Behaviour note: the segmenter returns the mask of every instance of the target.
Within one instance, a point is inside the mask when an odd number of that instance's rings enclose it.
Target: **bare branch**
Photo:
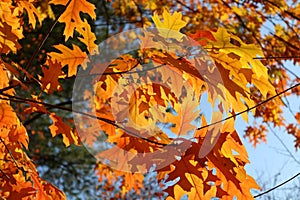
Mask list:
[[[286,184],[294,179],[300,175],[300,172],[298,173],[292,177],[285,181],[280,184],[279,184],[276,186],[266,191],[254,196],[254,198],[256,198],[264,195],[282,186]]]

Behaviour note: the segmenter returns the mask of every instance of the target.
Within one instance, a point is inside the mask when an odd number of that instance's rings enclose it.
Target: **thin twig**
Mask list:
[[[294,156],[282,140],[275,132],[268,123],[267,125],[269,128],[269,129],[275,136],[279,141],[286,151],[286,153],[287,151],[289,155],[299,166],[300,164],[300,163]]]
[[[283,94],[290,90],[292,90],[292,89],[297,87],[300,86],[300,83],[299,83],[295,85],[290,87],[285,90],[282,91],[275,95],[270,97],[263,101],[249,108],[245,109],[245,110],[234,114],[221,120],[206,125],[198,128],[197,130],[200,130],[211,126],[216,124],[221,123],[235,117],[247,112],[248,112],[266,103]]]
[[[26,126],[33,122],[34,121],[38,119],[43,115],[47,113],[39,113],[37,114],[28,120],[24,122],[23,123],[24,126]],[[68,104],[72,104],[72,101],[70,100],[56,104],[58,106],[63,106]]]
[[[256,57],[252,59],[267,60],[271,60],[274,59],[272,60],[281,59],[291,59],[295,58],[293,59],[298,58],[300,59],[300,56],[271,56],[267,57]]]
[[[39,104],[43,105],[47,107],[58,109],[75,113],[90,117],[104,122],[116,127],[117,128],[119,128],[128,133],[135,136],[136,137],[151,143],[162,146],[167,146],[167,144],[154,141],[151,140],[147,138],[142,137],[139,135],[131,131],[127,130],[124,127],[120,126],[113,121],[106,118],[99,117],[94,115],[90,114],[80,111],[65,107],[55,105],[43,102],[41,102],[31,99],[14,96],[7,94],[1,94],[4,96],[8,97],[8,99],[6,99],[2,97],[0,97],[0,99],[15,101],[22,103],[23,102],[30,102]]]
[[[278,186],[273,187],[270,189],[259,194],[254,196],[254,198],[256,198],[264,195],[282,186],[286,184],[294,179],[300,175],[300,172],[298,173],[292,177],[285,181],[280,184],[276,185]]]

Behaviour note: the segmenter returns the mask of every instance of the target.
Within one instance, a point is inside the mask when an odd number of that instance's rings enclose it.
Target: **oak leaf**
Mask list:
[[[60,17],[58,21],[62,23],[65,23],[64,36],[65,34],[65,40],[69,40],[69,37],[73,37],[74,29],[78,30],[77,27],[84,26],[84,23],[81,18],[80,16],[80,12],[88,14],[92,19],[96,19],[95,8],[96,10],[95,5],[85,0],[71,0],[70,4],[68,6],[61,16]],[[69,0],[51,0],[50,4],[61,5],[67,5],[68,1]]]
[[[20,49],[21,47],[18,40],[23,38],[24,37],[23,32],[23,27],[21,26],[19,13],[18,11],[18,7],[12,6],[10,1],[1,1],[0,4],[1,9],[0,10],[0,44],[1,52],[6,54],[10,51],[11,51],[16,54],[16,50]]]
[[[160,35],[164,37],[165,38],[174,38],[178,40],[179,42],[183,36],[184,35],[179,33],[180,29],[186,26],[187,22],[182,20],[182,14],[179,12],[177,12],[175,11],[172,16],[168,10],[164,9],[162,16],[164,21],[162,22],[159,17],[157,13],[156,12],[152,18],[157,28],[159,28]]]
[[[0,136],[5,138],[13,126],[17,126],[18,124],[18,120],[17,116],[12,107],[8,104],[4,102],[0,102],[0,134],[1,134]]]
[[[40,24],[41,24],[41,18],[40,14],[37,9],[34,5],[33,3],[34,1],[32,0],[30,1],[18,1],[18,6],[20,10],[20,12],[24,12],[25,9],[26,11],[28,16],[29,22],[29,24],[31,24],[33,28],[34,30],[36,26],[36,18],[38,19]]]
[[[87,49],[91,55],[98,53],[98,47],[95,43],[96,39],[96,37],[95,33],[92,32],[90,25],[87,21],[85,18],[82,26],[78,26],[76,30],[83,36],[78,38],[78,39],[87,46]]]
[[[197,103],[198,102],[193,100],[193,98],[192,94],[187,94],[187,97],[182,99],[182,103],[180,104],[175,104],[175,105],[174,109],[177,114],[176,115],[169,113],[168,113],[166,121],[174,124],[176,126],[171,128],[171,129],[176,135],[181,136],[186,135],[190,132],[195,130],[197,127],[193,123],[200,115],[200,110],[196,108],[200,105]],[[187,91],[190,92],[192,91]]]
[[[20,37],[19,37],[13,33],[12,27],[10,26],[5,22],[1,23],[1,20],[0,23],[0,49],[1,53],[5,53],[6,54],[10,52],[11,51],[15,54],[17,50],[21,48],[21,46],[18,41],[19,41]]]
[[[55,90],[60,91],[62,90],[62,87],[58,80],[60,78],[64,78],[65,76],[65,75],[62,70],[61,64],[60,64],[56,61],[53,62],[50,58],[49,60],[48,58],[47,63],[49,67],[48,69],[46,66],[42,66],[42,69],[44,76],[39,78],[42,84],[42,90],[50,94]]]
[[[34,182],[34,186],[37,190],[35,197],[38,199],[49,200],[66,200],[66,197],[64,193],[57,188],[46,181],[35,175],[34,175],[30,177]]]
[[[81,50],[78,46],[74,45],[72,45],[72,49],[69,48],[61,44],[53,46],[62,53],[50,52],[48,55],[54,60],[56,60],[61,63],[62,67],[63,67],[66,65],[68,65],[68,77],[72,76],[77,74],[77,69],[79,65],[82,65],[83,68],[86,68],[86,62],[88,61],[87,54]]]
[[[198,41],[201,46],[205,46],[207,44],[207,40],[216,41],[215,37],[214,36],[211,31],[197,30],[199,31],[195,31],[197,32],[193,34],[188,34],[189,36],[190,37],[195,40]]]
[[[37,101],[35,102],[30,102],[27,104],[31,105],[29,107],[24,109],[23,113],[27,114],[31,114],[32,112],[47,113],[48,113],[48,112],[45,106],[41,104],[37,103],[38,102],[42,102],[40,98],[39,97],[35,95],[31,95],[33,100]]]
[[[210,42],[213,48],[217,49],[221,52],[233,55],[234,53],[241,63],[241,68],[251,68],[253,73],[252,78],[254,75],[255,80],[252,79],[253,85],[257,84],[260,91],[263,95],[264,98],[266,98],[266,94],[269,93],[272,95],[276,94],[273,86],[269,83],[267,69],[256,57],[259,56],[263,57],[263,51],[253,44],[246,44],[238,37],[228,33],[225,28],[219,28],[216,32],[212,32],[217,42]],[[265,82],[265,84],[261,85],[258,80]],[[209,43],[208,45],[207,47],[209,47]]]
[[[50,116],[50,117],[53,122],[53,124],[49,126],[50,131],[52,135],[52,137],[54,137],[60,134],[62,134],[63,138],[63,141],[66,146],[67,147],[73,144],[79,145],[80,141],[80,139],[76,132],[74,132],[70,126],[65,123],[61,117],[56,115],[55,113],[51,113]]]

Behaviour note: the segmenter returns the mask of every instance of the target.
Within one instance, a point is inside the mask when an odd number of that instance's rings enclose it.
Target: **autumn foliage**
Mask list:
[[[255,145],[266,140],[267,128],[265,124],[283,128],[295,138],[295,147],[300,148],[300,112],[293,113],[296,122],[288,122],[283,115],[284,102],[279,95],[300,95],[299,84],[300,78],[289,74],[284,66],[284,60],[292,60],[294,64],[299,64],[299,47],[300,4],[295,2],[290,5],[283,1],[245,1],[241,3],[227,0],[198,2],[192,1],[102,1],[95,3],[83,0],[52,0],[48,1],[20,0],[13,1],[5,0],[0,3],[0,159],[0,196],[4,199],[66,199],[64,192],[40,177],[34,159],[28,156],[29,136],[38,134],[42,139],[47,132],[53,137],[61,137],[66,149],[73,145],[94,145],[97,141],[100,126],[105,142],[115,145],[110,149],[96,153],[95,172],[101,181],[108,180],[105,186],[109,192],[117,177],[123,177],[122,192],[117,198],[121,198],[132,188],[138,193],[143,186],[144,175],[155,163],[158,181],[176,181],[163,189],[170,199],[179,199],[185,194],[191,199],[209,199],[216,197],[223,199],[253,199],[250,189],[260,189],[255,180],[247,174],[244,167],[249,162],[247,152],[235,128],[236,117],[241,116],[247,123],[249,116],[254,116],[255,123],[246,127],[245,136]],[[132,28],[144,28],[142,34],[131,35],[126,38],[140,40],[140,49],[122,55],[108,63],[94,63],[93,58],[104,54],[97,44],[114,33],[125,32]],[[64,94],[64,84],[80,77],[79,70],[93,78],[99,68],[103,69],[98,79],[91,79],[93,87],[82,91],[82,99],[72,98],[74,102],[85,101],[94,106],[94,112],[82,113],[50,98],[55,94]],[[44,114],[52,124],[37,132],[26,120]],[[200,103],[206,96],[213,113],[211,119],[199,109]],[[261,34],[260,30],[267,21],[275,26],[271,34]],[[101,161],[101,157],[112,157],[120,162],[115,165],[106,165]],[[82,120],[74,125],[73,117],[61,115],[61,111],[72,112]],[[107,33],[101,36],[93,24],[105,22],[106,29],[100,31]],[[157,126],[158,122],[167,125],[173,136]],[[282,24],[273,24],[272,15],[281,18]],[[126,158],[121,156],[119,149],[129,152]],[[102,19],[97,17],[100,3]],[[193,50],[186,47],[195,47],[198,53],[192,55]],[[39,33],[36,38],[29,36],[31,32]],[[112,45],[125,44],[116,40]],[[124,118],[132,119],[124,125]],[[152,27],[157,31],[148,31]],[[156,49],[150,46],[161,47]]]

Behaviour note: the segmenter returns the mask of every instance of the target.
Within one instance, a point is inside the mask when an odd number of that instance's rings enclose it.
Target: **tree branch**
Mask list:
[[[279,184],[276,186],[270,189],[259,194],[254,196],[254,198],[256,198],[264,195],[282,186],[286,184],[294,179],[300,175],[300,172],[298,173],[292,177],[285,181],[280,184]]]
[[[214,122],[210,124],[208,124],[197,129],[198,130],[200,130],[211,126],[216,124],[221,123],[235,117],[247,112],[248,112],[268,102],[276,98],[277,97],[278,97],[290,90],[292,90],[292,89],[297,87],[300,86],[300,83],[297,84],[286,89],[280,92],[275,95],[270,97],[263,101],[249,108],[248,108],[245,110],[230,116],[218,121]]]
[[[8,100],[12,101],[16,101],[21,103],[30,102],[40,104],[51,108],[58,109],[75,113],[90,117],[104,122],[114,126],[117,128],[119,128],[124,131],[136,137],[151,143],[162,146],[167,146],[167,144],[162,143],[150,140],[150,139],[142,137],[135,133],[131,131],[127,130],[123,127],[117,124],[113,121],[106,118],[99,117],[94,115],[79,111],[73,109],[55,105],[43,102],[38,101],[31,99],[14,96],[7,94],[1,94],[4,96],[9,97],[7,98],[0,97],[0,99]]]
[[[23,123],[24,126],[27,126],[28,125],[43,115],[47,113],[39,113],[37,114],[30,119],[24,122]],[[62,105],[72,104],[72,101],[70,100],[56,104],[54,105],[59,106],[64,106]]]

